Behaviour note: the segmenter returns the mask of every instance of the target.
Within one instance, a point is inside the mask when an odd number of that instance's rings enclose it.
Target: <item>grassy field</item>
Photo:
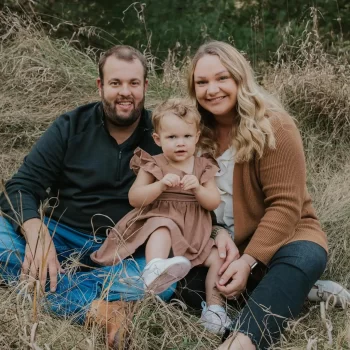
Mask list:
[[[306,31],[301,38],[281,47],[277,53],[274,62],[261,64],[258,69],[258,78],[267,89],[278,96],[296,119],[302,133],[308,170],[308,187],[323,227],[328,235],[330,243],[329,263],[323,278],[338,281],[350,288],[350,128],[350,76],[349,53],[339,47],[333,55],[326,54],[318,40],[316,33]],[[94,80],[97,74],[94,51],[80,52],[69,41],[53,39],[43,32],[39,25],[7,13],[0,13],[0,114],[0,179],[8,179],[16,170],[31,146],[58,115],[79,105],[99,99]],[[25,284],[0,288],[0,349],[106,349],[102,330],[96,326],[85,328],[75,324],[72,319],[62,320],[43,312],[36,296],[28,292]],[[220,339],[205,332],[179,301],[168,306],[152,296],[135,304],[135,314],[132,321],[129,349],[142,350],[171,349],[215,349]],[[325,305],[325,313],[321,312],[320,305],[306,303],[301,319],[291,321],[280,344],[275,344],[274,349],[350,349],[350,310]],[[176,58],[170,54],[164,65],[164,73],[161,77],[151,68],[147,106],[151,107],[166,97],[185,94],[186,59],[182,62],[176,62]],[[150,66],[154,63],[152,56],[148,53]]]

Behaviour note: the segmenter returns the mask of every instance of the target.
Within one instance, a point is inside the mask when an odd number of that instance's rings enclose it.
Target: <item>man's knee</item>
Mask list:
[[[25,248],[25,241],[23,236],[14,231],[12,226],[9,221],[2,217],[0,217],[0,275],[7,280],[10,279],[10,276],[18,276],[24,256]]]

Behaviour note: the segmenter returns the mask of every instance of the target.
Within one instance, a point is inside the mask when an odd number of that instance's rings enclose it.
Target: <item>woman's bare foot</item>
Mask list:
[[[242,333],[236,333],[238,334],[233,334],[228,338],[226,340],[217,350],[256,350],[256,348],[253,344],[249,337]]]
[[[124,349],[124,343],[126,340],[126,333],[127,333],[129,317],[131,317],[132,312],[131,311],[133,303],[129,302],[119,301],[108,302],[103,300],[94,300],[88,313],[86,319],[86,325],[90,325],[95,323],[106,328],[106,333],[107,341],[109,346],[115,349]]]

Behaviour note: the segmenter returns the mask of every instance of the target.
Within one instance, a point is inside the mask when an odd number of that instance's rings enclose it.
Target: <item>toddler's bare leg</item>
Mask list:
[[[207,273],[205,285],[206,287],[206,301],[208,306],[213,305],[223,305],[223,300],[219,292],[215,287],[217,282],[219,278],[218,272],[223,263],[223,259],[220,258],[217,248],[213,247],[209,256],[204,263],[204,266],[209,267],[208,273]]]
[[[146,245],[146,258],[147,264],[142,275],[144,282],[146,288],[156,294],[158,294],[169,288],[172,284],[186,276],[191,267],[191,262],[186,258],[182,256],[176,256],[168,259],[171,247],[171,238],[170,231],[165,227],[160,227],[152,233]]]
[[[229,318],[223,305],[223,300],[220,294],[216,288],[215,289],[216,283],[215,283],[219,278],[218,273],[223,263],[223,259],[220,259],[217,248],[213,248],[208,258],[204,263],[205,266],[210,267],[206,279],[206,303],[202,304],[203,308],[201,317],[200,321],[207,330],[212,332],[216,334],[222,334],[227,326],[228,327],[231,322],[230,318]]]
[[[160,258],[165,259],[169,257],[171,246],[171,238],[169,229],[165,227],[160,227],[151,234],[146,245],[146,262],[149,263],[152,259],[156,258]]]

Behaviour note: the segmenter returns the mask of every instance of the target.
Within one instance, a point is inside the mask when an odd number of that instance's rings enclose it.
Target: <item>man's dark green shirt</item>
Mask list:
[[[135,175],[129,167],[129,163],[135,149],[140,147],[152,155],[159,154],[162,150],[153,142],[152,135],[151,114],[148,110],[143,110],[138,126],[130,137],[119,145],[106,129],[102,104],[98,102],[82,106],[57,118],[54,122],[33,147],[16,174],[6,184],[6,192],[19,218],[23,222],[31,218],[40,218],[38,209],[47,197],[52,208],[46,210],[47,215],[52,214],[54,220],[80,231],[90,233],[94,231],[99,235],[106,235],[106,228],[113,226],[128,212],[132,209],[128,200],[128,192],[135,179]],[[3,193],[0,198],[0,208],[5,214],[15,218],[14,213]],[[13,225],[18,229],[18,222]]]

